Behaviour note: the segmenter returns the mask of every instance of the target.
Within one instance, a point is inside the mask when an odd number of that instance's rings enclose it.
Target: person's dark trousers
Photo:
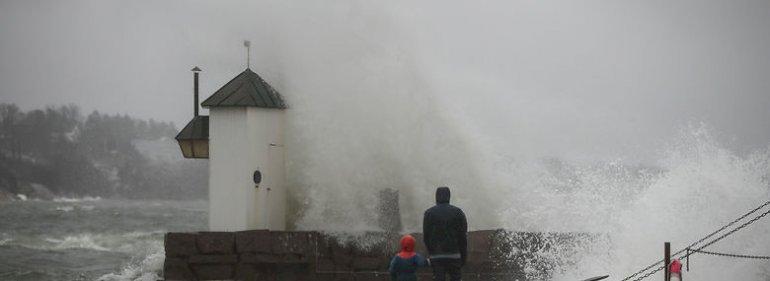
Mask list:
[[[449,275],[451,281],[461,281],[461,269],[462,265],[460,259],[431,259],[431,266],[433,270],[433,281],[443,281],[447,280],[445,275]]]

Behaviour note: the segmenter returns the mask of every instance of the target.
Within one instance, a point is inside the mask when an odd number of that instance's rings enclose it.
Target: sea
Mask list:
[[[594,233],[597,239],[578,248],[554,245],[530,250],[536,258],[521,263],[523,271],[537,273],[542,261],[554,266],[547,278],[527,278],[531,280],[572,281],[609,274],[612,280],[622,280],[662,258],[664,242],[670,242],[672,251],[678,251],[697,241],[711,244],[703,250],[723,253],[760,256],[770,256],[770,216],[754,218],[770,209],[770,205],[762,205],[770,199],[770,147],[747,151],[738,150],[712,136],[707,129],[695,128],[661,148],[661,155],[651,168],[631,165],[622,160],[588,164],[552,161],[489,158],[476,164],[484,176],[470,177],[481,182],[451,182],[453,203],[463,208],[472,230],[504,228],[518,231]],[[49,202],[20,199],[0,202],[0,280],[128,280],[160,280],[164,260],[163,237],[166,232],[190,232],[207,230],[207,201],[152,201],[91,198],[59,198]],[[345,165],[326,170],[331,165],[317,165],[315,161],[293,161],[308,165],[300,168],[304,185],[312,188],[298,189],[295,195],[305,208],[293,227],[300,230],[341,231],[368,231],[375,221],[371,215],[376,202],[377,187],[399,184],[400,210],[405,231],[419,231],[423,210],[432,204],[434,183],[422,181],[427,177],[442,183],[441,172],[428,168],[437,161],[407,162],[409,170],[383,170],[404,176],[396,183],[378,173],[367,174],[372,169],[357,169],[368,166],[352,161],[336,161]],[[770,260],[752,259],[697,254],[690,257],[684,280],[735,280],[770,281]],[[707,235],[726,226],[758,206],[766,206],[711,238]],[[335,176],[337,171],[360,171],[362,175]],[[464,166],[464,159],[458,158],[457,165],[441,166],[444,170]],[[729,232],[745,222],[747,227],[735,232]],[[662,278],[658,273],[645,280]],[[359,182],[360,186],[349,185],[348,181]]]
[[[58,198],[52,201],[22,200],[0,202],[0,280],[19,280],[41,281],[54,280],[92,280],[107,281],[130,280],[160,280],[164,259],[163,240],[165,232],[184,232],[205,230],[207,226],[207,201],[160,201],[118,200],[87,197],[83,198]]]

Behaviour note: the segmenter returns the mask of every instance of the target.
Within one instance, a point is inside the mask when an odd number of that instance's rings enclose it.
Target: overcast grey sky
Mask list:
[[[346,81],[366,80],[392,73],[376,69],[395,62],[409,67],[421,85],[429,85],[432,99],[455,112],[467,129],[496,142],[511,142],[524,149],[538,147],[560,155],[642,147],[645,152],[689,122],[704,122],[735,141],[742,148],[767,147],[770,135],[770,0],[710,1],[696,0],[579,1],[302,1],[80,1],[0,0],[0,102],[13,102],[25,109],[72,103],[82,106],[87,113],[93,110],[171,121],[182,127],[191,115],[191,67],[202,67],[202,99],[245,68],[243,38],[252,40],[252,67],[296,105],[325,102],[317,96],[327,94],[338,101],[323,105],[330,109],[373,105],[344,104],[345,97],[369,92],[387,94],[387,83],[401,83],[396,75],[375,90],[363,84],[352,86],[350,92],[328,93],[329,89],[344,89]],[[323,84],[332,82],[339,85],[324,89]],[[340,69],[339,64],[355,65]]]

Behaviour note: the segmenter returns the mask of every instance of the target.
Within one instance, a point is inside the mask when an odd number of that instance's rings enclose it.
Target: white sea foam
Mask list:
[[[84,196],[86,197],[78,198],[61,197],[55,198],[52,200],[55,202],[69,203],[84,202],[92,202],[102,200],[102,198],[98,196],[94,197],[88,196]]]
[[[81,211],[91,211],[95,209],[95,206],[91,205],[79,205],[75,204],[77,205],[70,205],[56,206],[55,210],[67,213],[67,212],[71,212],[76,210]]]
[[[675,249],[684,247],[769,199],[768,176],[770,172],[770,153],[766,150],[745,154],[738,153],[717,142],[706,126],[695,126],[686,130],[665,150],[659,164],[662,169],[635,169],[615,163],[589,167],[574,166],[561,169],[562,174],[543,166],[533,169],[510,170],[505,179],[521,188],[509,189],[502,193],[511,203],[511,207],[500,214],[505,228],[550,231],[578,231],[596,233],[596,241],[582,246],[580,251],[565,249],[544,249],[540,254],[543,261],[558,265],[553,272],[555,280],[573,280],[601,274],[622,278],[661,258],[663,242],[670,241]],[[751,261],[735,260],[728,262],[709,256],[696,256],[698,269],[687,273],[692,280],[756,280],[764,277],[763,266]],[[760,221],[746,229],[714,245],[713,249],[729,252],[760,254],[770,253],[770,223]],[[543,264],[532,264],[525,267],[537,268]]]
[[[76,249],[87,249],[101,251],[109,251],[110,249],[99,244],[95,240],[94,235],[86,234],[81,235],[73,236],[67,236],[61,239],[53,238],[47,238],[44,240],[50,244],[42,247],[45,249],[55,250]]]
[[[74,206],[59,206],[55,208],[57,209],[55,210],[65,212],[70,212],[74,210]]]
[[[128,253],[134,254],[147,251],[146,249],[162,247],[162,241],[161,236],[166,231],[159,230],[145,232],[139,231],[120,234],[99,234],[85,233],[60,237],[24,237],[16,239],[7,235],[0,237],[0,245],[12,245],[41,250],[55,250],[86,249],[98,251],[108,251]]]
[[[153,248],[151,253],[147,255],[140,263],[130,263],[124,266],[119,273],[112,273],[101,276],[97,281],[154,281],[160,279],[159,273],[162,271],[165,255],[162,245]]]

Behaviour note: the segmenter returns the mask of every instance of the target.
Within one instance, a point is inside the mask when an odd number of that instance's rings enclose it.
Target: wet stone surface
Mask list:
[[[197,236],[196,242],[199,252],[203,254],[229,254],[235,252],[235,233],[229,232],[200,232]]]
[[[389,280],[387,269],[390,259],[398,250],[398,234],[369,232],[363,236],[366,243],[357,243],[355,239],[341,240],[330,235],[316,232],[299,232],[254,230],[234,232],[168,233],[165,238],[166,257],[163,276],[167,280],[276,280]],[[581,234],[523,233],[501,230],[486,230],[468,232],[469,249],[467,262],[463,269],[463,280],[527,280],[520,262],[535,258],[531,253],[552,247],[557,244],[569,244],[587,237]],[[421,234],[415,233],[417,253],[426,253]],[[431,268],[422,268],[417,273],[425,280],[430,279]],[[551,268],[549,263],[544,262],[538,268],[545,277]]]

